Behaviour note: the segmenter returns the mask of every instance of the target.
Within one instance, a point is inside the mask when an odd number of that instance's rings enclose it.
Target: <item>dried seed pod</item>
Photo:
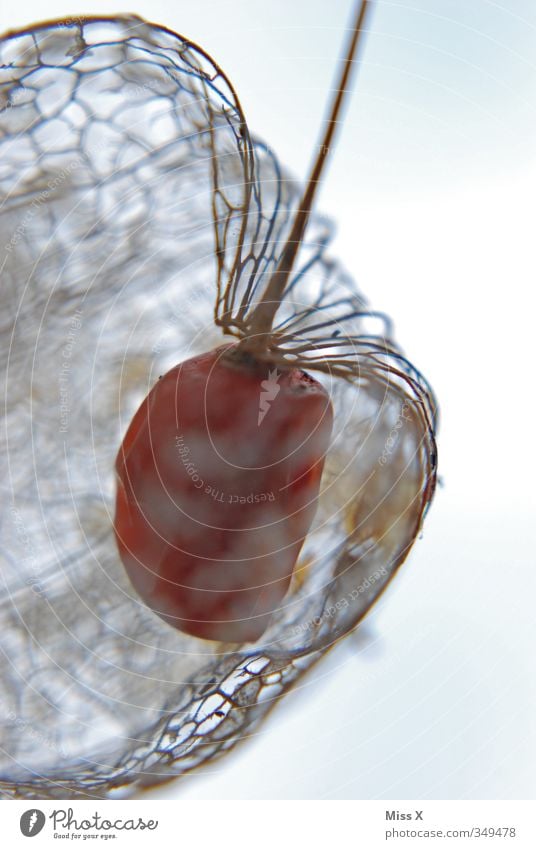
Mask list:
[[[276,318],[270,350],[258,351],[259,360],[307,370],[324,383],[334,409],[333,435],[322,478],[316,515],[304,543],[290,589],[259,644],[227,650],[171,629],[138,600],[118,558],[112,528],[115,494],[114,459],[129,422],[157,378],[181,361],[222,343],[221,329],[240,339],[288,240],[301,190],[286,175],[270,150],[251,136],[232,86],[209,57],[186,39],[136,18],[91,19],[67,27],[58,21],[9,35],[0,42],[0,166],[2,270],[2,362],[6,400],[3,457],[1,674],[5,708],[2,724],[0,782],[4,795],[59,798],[113,795],[116,789],[158,783],[222,754],[263,718],[273,698],[285,692],[309,665],[359,622],[404,560],[432,497],[435,479],[435,402],[429,386],[396,347],[387,318],[370,312],[351,280],[325,254],[331,227],[319,217],[312,221]]]

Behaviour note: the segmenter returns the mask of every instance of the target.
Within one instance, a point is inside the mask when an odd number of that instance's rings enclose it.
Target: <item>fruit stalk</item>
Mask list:
[[[307,226],[320,181],[332,146],[342,107],[356,60],[358,48],[363,42],[363,24],[370,4],[369,0],[362,0],[357,9],[355,20],[344,57],[332,101],[328,109],[328,117],[313,165],[288,238],[276,269],[270,278],[262,298],[252,313],[248,325],[249,335],[242,341],[242,346],[255,353],[268,348],[274,319],[283,297]]]

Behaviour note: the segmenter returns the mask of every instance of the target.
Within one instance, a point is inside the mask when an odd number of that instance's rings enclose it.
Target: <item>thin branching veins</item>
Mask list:
[[[220,645],[199,641],[167,626],[136,598],[116,554],[112,528],[115,454],[133,414],[158,377],[180,361],[222,343],[223,333],[241,340],[288,238],[302,190],[283,170],[271,149],[250,134],[233,88],[211,58],[185,38],[133,17],[50,23],[6,36],[0,43],[0,334],[3,400],[1,472],[0,791],[5,797],[76,798],[123,795],[181,774],[223,754],[251,732],[296,679],[360,621],[390,582],[419,532],[434,491],[436,406],[430,387],[397,346],[388,316],[372,311],[350,277],[327,255],[332,225],[317,215],[311,222],[277,314],[269,349],[260,354],[273,364],[296,365],[316,373],[329,390],[335,411],[335,426],[314,523],[304,545],[290,591],[259,645]]]

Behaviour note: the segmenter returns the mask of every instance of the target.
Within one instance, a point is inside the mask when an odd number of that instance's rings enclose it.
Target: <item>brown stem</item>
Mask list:
[[[315,196],[332,143],[342,105],[347,93],[347,87],[363,31],[362,27],[370,0],[361,0],[356,9],[356,16],[348,46],[343,58],[341,72],[328,113],[328,117],[318,154],[315,160],[303,195],[296,213],[291,231],[276,269],[269,280],[262,298],[253,311],[248,322],[248,333],[247,348],[265,349],[268,345],[273,322],[289,279],[310,215]]]

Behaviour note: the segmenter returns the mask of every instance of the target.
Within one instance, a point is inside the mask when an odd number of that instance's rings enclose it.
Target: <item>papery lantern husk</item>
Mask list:
[[[320,217],[313,219],[277,318],[269,363],[291,363],[312,372],[329,389],[335,412],[333,443],[326,461],[317,516],[304,545],[289,594],[258,645],[227,646],[196,640],[166,625],[138,599],[123,570],[113,538],[114,459],[130,418],[158,376],[180,361],[222,343],[228,334],[241,338],[289,232],[300,191],[265,145],[251,137],[232,86],[205,53],[178,35],[130,16],[66,24],[58,21],[6,36],[0,43],[1,341],[5,400],[3,427],[0,670],[2,691],[0,789],[6,797],[49,798],[111,797],[164,781],[222,755],[256,727],[274,703],[337,640],[352,631],[393,577],[419,532],[435,483],[435,401],[429,386],[396,347],[387,318],[371,312],[352,281],[326,254],[332,228]]]

